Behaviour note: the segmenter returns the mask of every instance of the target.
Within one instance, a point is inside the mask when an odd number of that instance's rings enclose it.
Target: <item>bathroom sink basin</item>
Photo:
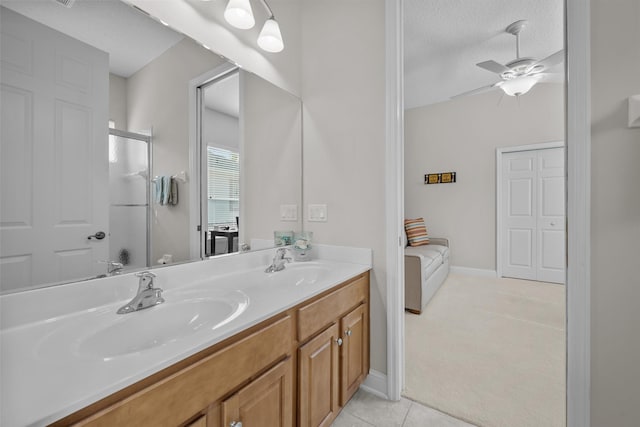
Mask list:
[[[115,314],[112,310],[92,315],[88,313],[80,333],[74,336],[68,332],[74,328],[77,334],[78,325],[69,325],[58,328],[43,341],[39,347],[39,353],[41,357],[62,356],[61,352],[64,347],[73,355],[81,358],[100,359],[107,361],[117,357],[138,353],[212,331],[229,322],[241,314],[246,308],[248,301],[244,293],[237,292],[221,297],[207,297],[187,299],[175,302],[168,301],[162,304],[146,309],[122,315]]]
[[[286,264],[284,270],[278,272],[272,273],[271,278],[273,280],[282,280],[288,283],[295,283],[296,286],[307,285],[311,285],[325,278],[331,271],[327,266],[312,262],[297,262],[295,263]]]

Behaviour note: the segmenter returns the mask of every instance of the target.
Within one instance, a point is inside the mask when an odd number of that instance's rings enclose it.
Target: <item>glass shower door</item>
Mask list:
[[[147,268],[150,264],[149,202],[150,192],[150,161],[150,136],[110,129],[109,142],[110,243],[109,252],[110,260],[124,264],[124,271]]]

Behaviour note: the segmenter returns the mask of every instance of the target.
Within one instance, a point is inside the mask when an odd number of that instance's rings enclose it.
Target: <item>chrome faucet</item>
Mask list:
[[[106,263],[107,265],[107,276],[117,275],[121,273],[124,267],[123,263],[112,261],[107,260],[105,261],[99,261],[102,263]]]
[[[122,263],[108,260],[101,260],[97,262],[103,264],[107,264],[107,273],[105,274],[101,274],[94,277],[92,278],[102,278],[120,274],[125,266]]]
[[[285,262],[291,262],[291,258],[285,257],[287,249],[285,248],[277,248],[274,258],[271,265],[269,265],[265,271],[267,273],[271,273],[280,271],[285,268]]]
[[[144,271],[136,274],[139,279],[139,286],[137,294],[130,302],[118,309],[117,314],[125,314],[151,307],[163,303],[165,300],[161,297],[162,289],[154,287],[153,280],[156,276],[156,275],[148,271]]]

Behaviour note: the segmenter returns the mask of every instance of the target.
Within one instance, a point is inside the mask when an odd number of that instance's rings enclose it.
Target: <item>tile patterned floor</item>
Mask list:
[[[331,426],[334,427],[475,427],[472,425],[420,404],[404,398],[397,402],[388,401],[366,392],[360,389],[347,404]]]

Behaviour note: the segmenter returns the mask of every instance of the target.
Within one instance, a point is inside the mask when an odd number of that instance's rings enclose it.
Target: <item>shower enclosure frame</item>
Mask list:
[[[136,140],[145,142],[147,145],[147,167],[146,190],[146,267],[148,268],[152,266],[151,261],[151,245],[152,237],[151,228],[152,214],[151,205],[152,201],[151,196],[153,161],[152,134],[147,135],[133,132],[120,130],[113,128],[109,128],[109,136],[113,135],[113,136]],[[136,205],[121,204],[117,206],[140,206]]]

